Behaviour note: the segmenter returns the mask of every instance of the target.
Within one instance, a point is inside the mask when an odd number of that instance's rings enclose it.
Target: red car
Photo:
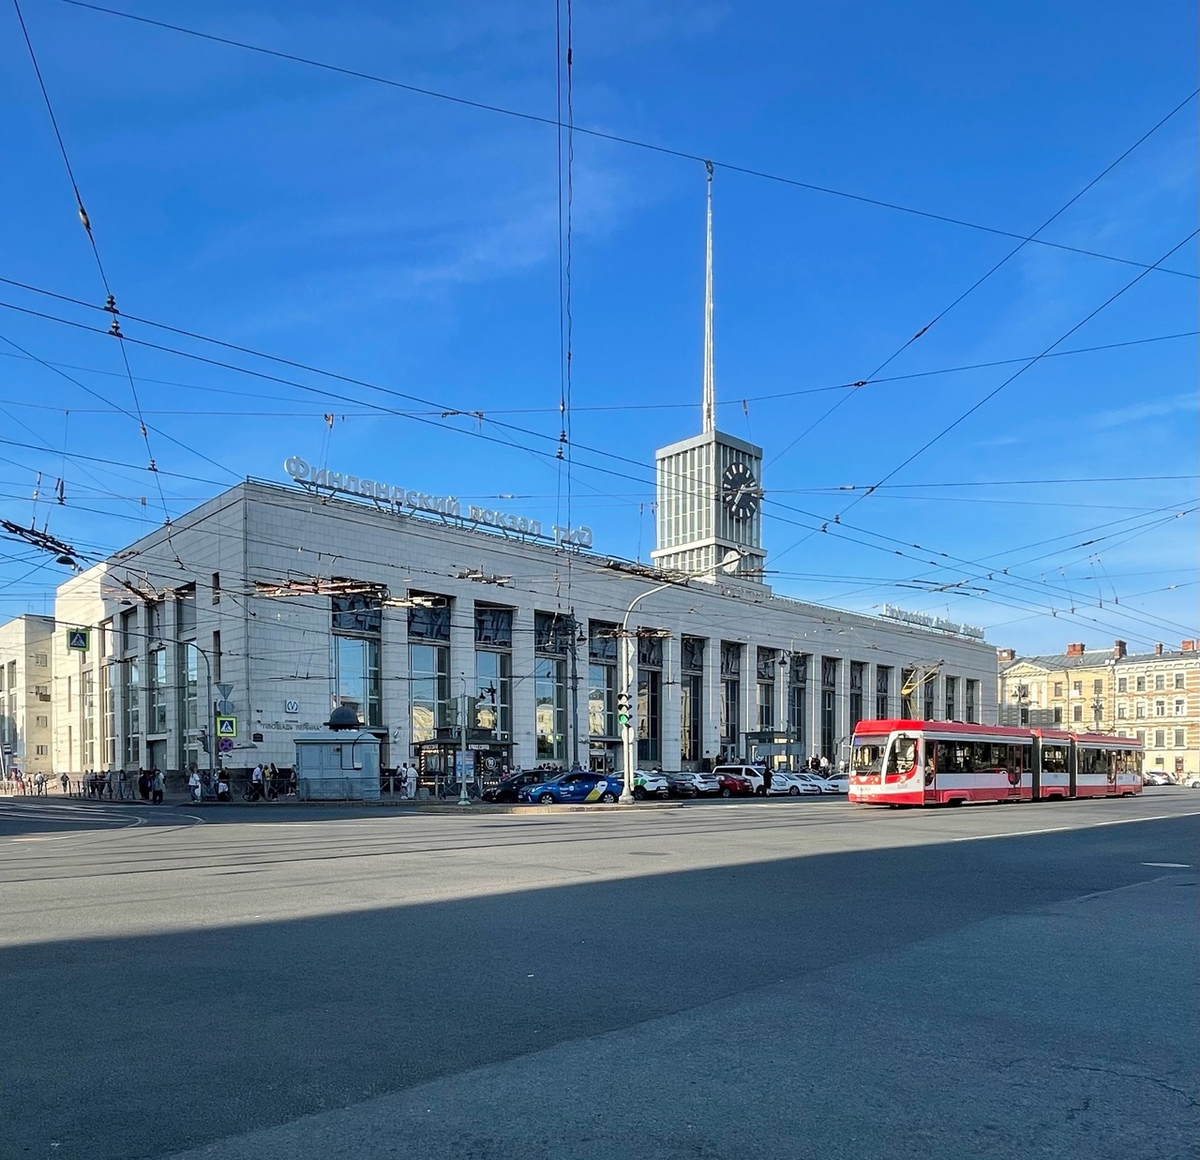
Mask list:
[[[728,772],[717,773],[720,796],[727,797],[738,795],[753,795],[754,789],[752,781],[748,778]]]

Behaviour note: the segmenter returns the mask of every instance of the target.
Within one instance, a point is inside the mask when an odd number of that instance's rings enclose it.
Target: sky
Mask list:
[[[0,519],[45,530],[93,561],[248,476],[286,484],[286,458],[592,532],[597,553],[647,561],[654,546],[654,449],[701,429],[706,167],[713,160],[715,373],[719,429],[763,446],[765,579],[777,593],[873,614],[890,604],[986,629],[989,642],[1029,655],[1126,639],[1137,652],[1197,635],[1197,16],[1195,4],[1091,2],[717,3],[689,0],[398,3],[123,0],[118,10],[394,82],[363,79],[54,0],[19,0],[126,342],[107,336],[106,293],[14,9],[0,9],[0,96],[7,173],[0,190]],[[0,538],[0,617],[48,611],[69,569],[20,541]]]

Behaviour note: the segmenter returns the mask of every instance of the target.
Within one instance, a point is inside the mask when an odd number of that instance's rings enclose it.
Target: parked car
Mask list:
[[[724,797],[747,795],[753,795],[755,791],[751,779],[735,771],[735,767],[717,767],[713,772],[718,782],[720,795]]]
[[[809,795],[817,795],[822,791],[808,779],[790,771],[779,770],[772,773],[771,786],[767,792],[772,795],[788,795],[792,796]]]
[[[849,781],[848,774],[842,772],[833,773],[824,779],[826,788],[822,791],[833,794],[848,794],[849,786]]]
[[[634,770],[633,781],[633,794],[636,800],[643,800],[649,797],[659,797],[664,799],[669,796],[670,790],[668,779],[661,772],[640,770]]]
[[[714,767],[713,774],[719,778],[726,775],[745,780],[751,784],[751,792],[758,794],[763,793],[764,775],[762,767],[745,764],[724,764]]]
[[[1143,784],[1149,786],[1160,786],[1173,784],[1171,778],[1164,773],[1153,771],[1148,771],[1143,776]]]
[[[531,770],[513,774],[503,779],[494,787],[485,790],[481,796],[484,801],[500,803],[517,802],[520,789],[529,786],[542,784],[551,774],[541,770]]]
[[[719,782],[709,773],[686,771],[666,774],[670,795],[676,797],[694,797],[702,795],[714,795],[720,792]]]
[[[1184,782],[1184,785],[1189,788],[1200,788],[1200,777],[1194,776]]]
[[[518,791],[518,801],[525,803],[551,804],[595,802],[612,803],[616,802],[623,788],[621,780],[614,775],[582,770],[574,770],[553,777],[541,784],[525,786]]]

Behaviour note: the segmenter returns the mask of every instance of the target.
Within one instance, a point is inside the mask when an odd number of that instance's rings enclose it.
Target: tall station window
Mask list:
[[[84,768],[96,769],[96,726],[95,703],[95,670],[88,668],[81,675],[81,701],[83,752],[82,756]]]
[[[637,640],[637,750],[639,764],[656,765],[661,762],[662,737],[661,704],[663,656],[662,639],[659,635],[638,635]]]
[[[588,632],[588,731],[591,738],[611,740],[617,738],[616,709],[616,698],[619,686],[617,625],[607,622],[591,621]]]
[[[879,720],[889,719],[891,715],[890,708],[890,692],[892,672],[892,668],[888,666],[877,666],[875,683],[876,691],[875,717]]]
[[[123,761],[126,766],[137,766],[140,762],[141,747],[140,716],[140,665],[137,657],[131,657],[121,661],[122,693],[121,699],[124,712],[124,746]]]
[[[945,709],[944,718],[948,721],[957,721],[957,678],[948,675],[945,679],[945,688],[944,692],[945,702]]]
[[[705,642],[703,638],[682,636],[681,644],[681,761],[696,762],[700,760],[702,742],[703,674]]]
[[[936,701],[937,679],[934,674],[927,672],[923,674],[922,689],[923,719],[932,721],[937,719],[937,708]]]
[[[200,750],[198,735],[201,723],[199,712],[199,678],[200,656],[197,646],[189,641],[178,649],[178,675],[177,684],[179,697],[178,718],[181,724],[182,746],[182,768],[200,764]]]
[[[148,719],[146,725],[147,732],[151,734],[165,733],[167,728],[167,702],[168,690],[167,667],[167,653],[165,648],[159,647],[150,652],[148,659]]]
[[[772,731],[775,726],[775,685],[777,658],[775,650],[767,648],[758,648],[756,663],[757,688],[756,692],[757,728],[761,732]]]
[[[380,662],[380,648],[382,628],[382,602],[378,596],[365,593],[332,596],[331,677],[331,703],[334,708],[345,706],[353,708],[364,726],[379,727],[382,719],[382,704]]]
[[[552,613],[535,612],[535,651],[534,674],[536,754],[539,761],[563,762],[567,755],[567,685],[566,676],[568,648],[572,631],[570,618]]]
[[[793,653],[790,658],[788,668],[788,720],[787,724],[788,740],[799,747],[799,752],[803,756],[807,747],[808,691],[810,656],[802,653]]]
[[[102,704],[102,716],[104,732],[103,747],[106,765],[110,769],[115,768],[117,761],[117,743],[118,735],[116,713],[117,688],[120,671],[120,664],[111,662],[103,665],[101,690]]]
[[[450,660],[450,604],[444,597],[414,595],[414,605],[409,608],[408,621],[410,676],[411,737],[413,743],[434,740],[438,729],[451,725]]]
[[[721,683],[722,687],[720,733],[722,757],[736,756],[740,747],[740,684],[742,647],[739,643],[721,642]]]
[[[476,703],[475,728],[491,732],[497,740],[506,741],[511,740],[512,722],[512,636],[513,612],[511,608],[482,605],[475,605],[475,633]]]
[[[978,723],[977,708],[979,700],[979,680],[966,679],[965,684],[965,720],[969,723]]]
[[[821,753],[833,763],[837,762],[837,718],[836,705],[839,662],[837,658],[821,657]]]
[[[851,661],[849,679],[849,714],[848,729],[852,732],[854,727],[864,716],[864,690],[867,665],[863,662]]]

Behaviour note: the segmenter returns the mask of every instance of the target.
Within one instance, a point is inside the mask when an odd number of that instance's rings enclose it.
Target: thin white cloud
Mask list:
[[[1147,419],[1160,418],[1172,415],[1196,411],[1200,406],[1200,401],[1195,393],[1185,393],[1177,395],[1101,412],[1092,419],[1092,425],[1099,428],[1109,428],[1126,425]]]

